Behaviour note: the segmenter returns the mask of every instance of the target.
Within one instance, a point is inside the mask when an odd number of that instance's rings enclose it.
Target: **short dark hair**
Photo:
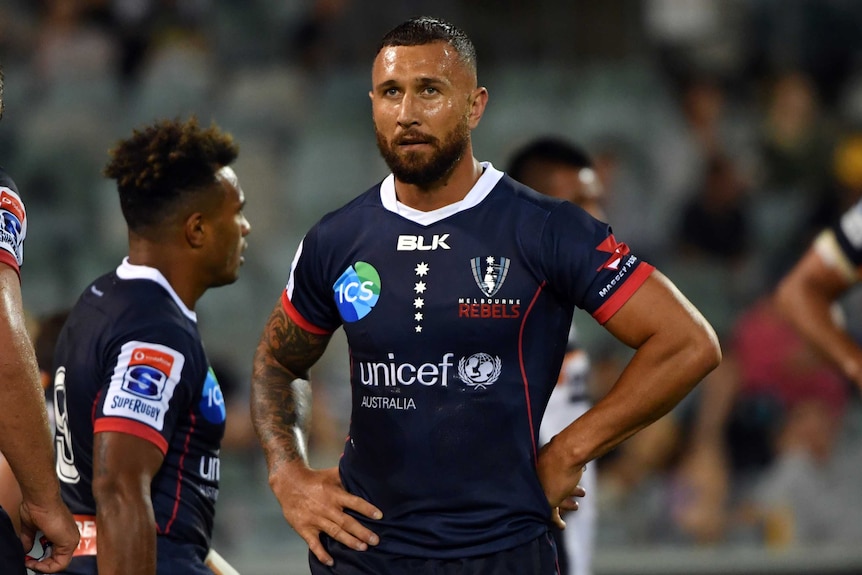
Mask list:
[[[461,61],[467,65],[475,72],[477,68],[477,57],[475,48],[469,37],[460,29],[454,25],[441,19],[427,16],[420,16],[408,20],[400,24],[388,32],[383,38],[378,48],[377,53],[386,47],[393,46],[419,46],[439,41],[445,42],[451,45],[457,52]]]
[[[587,152],[581,147],[562,138],[556,137],[543,137],[533,141],[517,151],[511,160],[507,172],[510,177],[519,181],[524,177],[528,166],[534,162],[548,162],[566,165],[577,169],[592,168],[593,164]]]
[[[165,221],[170,211],[191,194],[216,182],[216,172],[236,159],[239,150],[231,135],[224,133],[213,123],[208,129],[201,129],[194,115],[187,121],[163,120],[142,129],[136,129],[131,137],[118,143],[110,152],[111,159],[102,171],[106,177],[116,180],[122,212],[130,230],[137,232],[152,228]]]

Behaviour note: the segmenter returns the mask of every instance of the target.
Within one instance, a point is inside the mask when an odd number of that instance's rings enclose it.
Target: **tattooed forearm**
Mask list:
[[[308,381],[308,370],[322,356],[330,337],[312,334],[293,323],[278,303],[270,316],[255,353],[251,386],[251,411],[255,429],[265,453],[269,469],[274,469],[282,463],[306,458],[305,440],[309,429],[311,407],[311,390]]]

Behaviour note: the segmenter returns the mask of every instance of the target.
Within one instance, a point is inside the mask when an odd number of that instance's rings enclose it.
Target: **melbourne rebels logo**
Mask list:
[[[484,353],[478,353],[470,356],[461,358],[458,365],[458,373],[461,380],[467,385],[477,390],[485,389],[497,381],[501,372],[501,361],[499,357],[494,356]]]
[[[334,298],[340,314],[345,322],[354,322],[366,316],[377,303],[380,295],[381,283],[378,272],[371,264],[359,261],[345,270],[333,286]]]
[[[494,296],[502,286],[508,273],[510,263],[510,259],[505,257],[500,257],[496,260],[492,255],[484,258],[480,257],[473,258],[471,261],[471,266],[474,279],[482,292],[488,297]]]
[[[152,349],[142,348],[132,350],[130,362],[123,377],[122,389],[138,396],[156,400],[161,398],[166,383],[173,363],[173,358],[167,354]]]

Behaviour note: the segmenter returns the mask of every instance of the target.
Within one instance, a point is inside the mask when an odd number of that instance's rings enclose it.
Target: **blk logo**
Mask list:
[[[448,232],[447,234],[436,234],[432,236],[430,243],[426,243],[426,239],[422,236],[406,235],[399,235],[397,243],[397,251],[427,251],[440,249],[449,250],[450,248],[446,242],[449,236]]]

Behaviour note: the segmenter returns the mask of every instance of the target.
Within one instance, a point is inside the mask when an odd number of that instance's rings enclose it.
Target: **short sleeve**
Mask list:
[[[110,431],[121,432],[137,436],[154,444],[165,454],[179,415],[189,409],[196,390],[206,376],[206,370],[196,365],[194,349],[189,345],[184,345],[183,339],[191,339],[181,333],[180,337],[166,337],[130,340],[122,344],[112,361],[110,379],[94,412],[94,433]]]
[[[570,203],[562,203],[550,213],[543,231],[540,246],[544,272],[552,289],[563,298],[588,312],[601,324],[607,322],[637,290],[654,270],[653,266],[643,261],[631,251],[628,245],[616,238],[610,226],[593,218],[583,210]]]
[[[0,261],[19,271],[23,261],[23,245],[27,229],[27,221],[25,207],[16,191],[10,187],[0,184]]]
[[[328,260],[322,253],[319,238],[319,226],[315,226],[303,239],[299,245],[292,262],[288,281],[282,295],[282,304],[288,316],[298,325],[309,332],[324,335],[334,332],[340,326],[341,321],[334,303],[332,294],[333,287],[327,284],[323,262]]]

